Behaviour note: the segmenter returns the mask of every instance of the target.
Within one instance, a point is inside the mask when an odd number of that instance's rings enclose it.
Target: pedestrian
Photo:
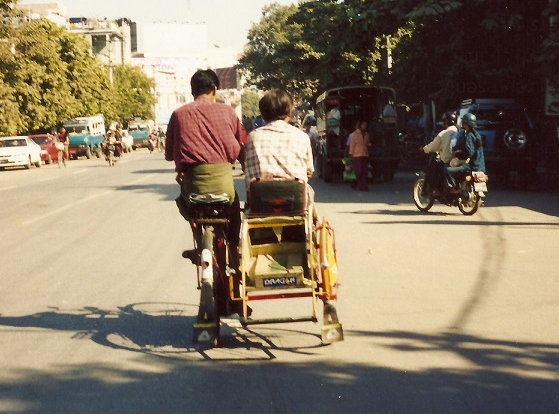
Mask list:
[[[62,129],[61,127],[57,136],[58,142],[64,143],[63,160],[68,160],[69,158],[69,134],[63,126]]]
[[[355,188],[360,191],[368,191],[368,177],[369,155],[369,148],[371,145],[368,133],[366,132],[368,125],[366,121],[359,121],[356,128],[351,137],[349,153],[352,159],[353,168],[356,176],[356,183]]]

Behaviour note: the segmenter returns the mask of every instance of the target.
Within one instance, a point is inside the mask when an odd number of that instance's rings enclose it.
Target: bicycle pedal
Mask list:
[[[183,258],[188,259],[195,265],[199,265],[200,263],[200,257],[198,253],[197,253],[195,249],[191,249],[193,250],[187,250],[183,251],[182,256]]]

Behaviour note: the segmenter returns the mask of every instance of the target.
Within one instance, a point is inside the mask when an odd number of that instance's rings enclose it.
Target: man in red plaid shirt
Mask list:
[[[188,220],[189,194],[194,193],[228,194],[231,202],[229,221],[228,241],[231,247],[231,251],[236,252],[239,241],[240,223],[240,204],[238,195],[235,190],[232,172],[232,165],[239,156],[242,143],[247,136],[237,115],[229,105],[215,102],[216,91],[219,87],[219,78],[213,70],[197,70],[191,79],[191,88],[195,101],[175,110],[170,119],[166,133],[165,156],[166,161],[174,161],[177,173],[176,180],[181,186],[181,196],[176,200],[182,213]]]

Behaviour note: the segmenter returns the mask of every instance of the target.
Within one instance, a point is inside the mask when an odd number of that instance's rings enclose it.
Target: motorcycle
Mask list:
[[[110,142],[105,145],[105,147],[104,151],[106,160],[109,164],[109,166],[113,166],[117,163],[116,162],[120,157],[121,152],[117,146],[120,143],[110,143]]]
[[[438,158],[437,154],[432,154],[430,158],[426,169],[416,174],[418,178],[415,181],[413,189],[413,197],[416,207],[421,211],[428,211],[436,201],[449,206],[457,207],[463,215],[471,215],[475,214],[483,203],[483,200],[487,191],[487,185],[488,177],[484,172],[478,171],[471,171],[463,174],[459,179],[460,184],[458,191],[452,191],[447,188],[444,177],[442,177],[443,169],[443,163]]]
[[[157,147],[157,138],[155,135],[151,134],[148,138],[148,148],[150,153],[154,152]]]

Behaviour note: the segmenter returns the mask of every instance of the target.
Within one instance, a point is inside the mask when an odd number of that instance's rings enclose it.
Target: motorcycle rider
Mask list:
[[[114,147],[114,155],[117,159],[121,156],[122,150],[121,143],[119,139],[117,134],[112,130],[107,131],[107,135],[106,139],[103,144],[106,160],[108,160],[109,154],[109,145],[113,145]]]
[[[428,188],[432,188],[435,193],[439,191],[442,187],[443,180],[443,172],[444,164],[450,163],[452,158],[451,149],[451,140],[458,131],[456,126],[457,118],[456,114],[452,112],[445,112],[442,116],[443,128],[431,142],[419,150],[423,151],[425,154],[432,153],[438,153],[442,163],[436,163],[432,166],[428,166],[426,173],[426,183],[428,184]]]
[[[451,166],[445,165],[445,175],[447,179],[449,188],[453,191],[457,191],[458,187],[456,178],[470,171],[480,171],[485,172],[485,166],[482,139],[480,135],[476,130],[476,116],[471,113],[467,113],[462,117],[461,128],[456,141],[456,145],[452,149],[451,157],[454,159],[464,160],[465,162],[458,166]]]

